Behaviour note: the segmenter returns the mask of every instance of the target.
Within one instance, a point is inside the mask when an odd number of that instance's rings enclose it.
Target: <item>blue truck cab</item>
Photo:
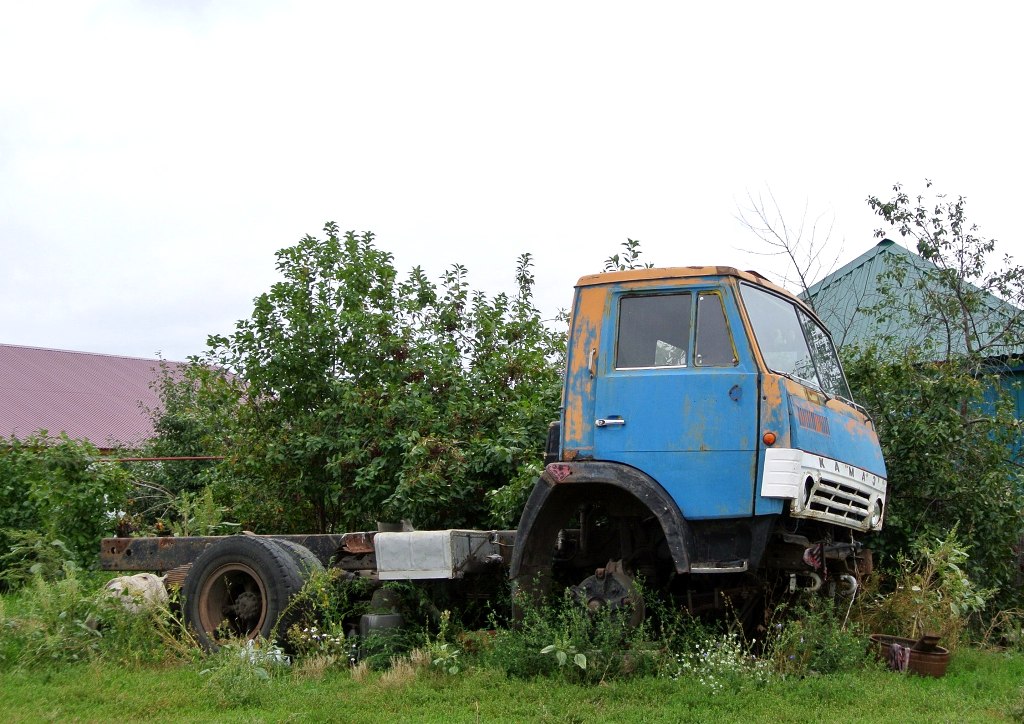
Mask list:
[[[852,399],[829,333],[807,304],[759,275],[724,266],[633,270],[585,276],[577,284],[570,324],[567,363],[560,420],[550,428],[545,470],[528,500],[517,533],[511,575],[521,583],[529,579],[544,587],[561,580],[594,605],[617,605],[629,598],[633,579],[642,575],[646,585],[684,593],[694,609],[721,599],[724,589],[737,596],[768,585],[794,588],[855,590],[860,576],[870,568],[872,558],[859,537],[883,527],[887,475],[872,420]]]

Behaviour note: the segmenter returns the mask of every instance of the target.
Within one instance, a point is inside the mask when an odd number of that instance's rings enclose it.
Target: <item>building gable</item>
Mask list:
[[[961,354],[967,350],[963,332],[938,317],[930,320],[918,320],[908,311],[912,307],[925,309],[923,293],[915,285],[922,275],[938,271],[933,264],[889,239],[885,239],[859,257],[810,287],[801,297],[808,299],[832,334],[837,346],[864,345],[887,339],[902,347],[920,346],[931,334],[947,338],[951,354]],[[976,329],[978,340],[986,349],[986,356],[992,357],[1021,354],[1021,347],[1008,344],[999,335],[1000,322],[1016,317],[1023,312],[1014,306],[988,293],[977,290],[982,308],[975,316],[986,321],[988,328]],[[881,322],[870,310],[883,303],[884,299],[880,292],[879,276],[888,270],[901,266],[907,271],[902,283],[902,297],[907,304],[885,308],[887,319]]]

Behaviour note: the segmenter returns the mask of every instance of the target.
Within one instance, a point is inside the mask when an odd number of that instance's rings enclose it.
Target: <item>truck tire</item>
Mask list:
[[[303,586],[305,577],[300,566],[292,555],[273,540],[249,535],[239,535],[226,538],[211,545],[198,556],[188,572],[183,591],[186,622],[194,631],[198,641],[206,650],[215,650],[222,641],[229,638],[255,639],[259,637],[268,638],[275,629],[283,633],[289,621],[280,619],[287,609],[289,601]]]
[[[302,545],[286,539],[276,539],[275,537],[274,542],[290,555],[298,566],[305,579],[314,573],[324,572],[324,566],[316,555],[309,549]]]

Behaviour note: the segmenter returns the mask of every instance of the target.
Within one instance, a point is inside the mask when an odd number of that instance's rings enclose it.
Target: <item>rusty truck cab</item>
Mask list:
[[[703,574],[733,574],[737,579],[767,566],[816,586],[831,565],[836,575],[855,576],[862,547],[854,535],[882,527],[886,472],[874,428],[865,411],[853,402],[828,331],[804,302],[756,274],[725,266],[633,270],[586,276],[579,280],[572,310],[561,416],[550,437],[546,468],[523,512],[512,569],[514,579],[563,572],[570,578],[586,577],[583,596],[608,587],[606,569],[612,564],[620,593],[638,573],[653,585],[692,584]],[[819,571],[806,551],[818,548]]]

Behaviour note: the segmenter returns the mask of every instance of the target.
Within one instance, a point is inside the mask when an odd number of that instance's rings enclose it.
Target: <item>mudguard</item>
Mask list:
[[[551,555],[559,531],[566,519],[585,496],[599,486],[609,486],[632,496],[647,508],[660,524],[677,573],[689,574],[692,557],[693,537],[691,527],[673,499],[657,481],[639,470],[619,463],[586,461],[548,464],[537,482],[525,506],[518,528],[510,569],[510,576],[514,581],[522,576],[543,575],[550,567]]]

